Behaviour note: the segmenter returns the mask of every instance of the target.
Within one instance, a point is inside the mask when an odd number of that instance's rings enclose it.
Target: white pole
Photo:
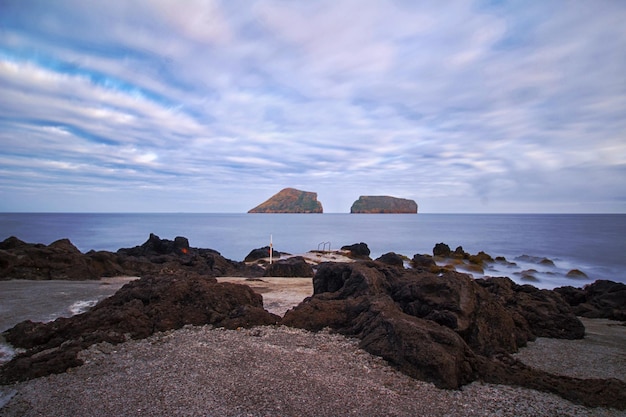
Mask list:
[[[272,264],[273,260],[273,247],[272,238],[272,234],[270,234],[270,247],[269,252],[270,260],[270,264]]]

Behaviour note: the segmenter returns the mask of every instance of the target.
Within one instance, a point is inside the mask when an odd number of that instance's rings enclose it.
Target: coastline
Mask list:
[[[114,346],[103,342],[93,345],[79,354],[85,365],[54,375],[0,388],[0,416],[35,415],[121,415],[132,414],[167,415],[342,415],[354,413],[360,415],[477,415],[577,415],[624,416],[626,411],[581,406],[554,395],[523,388],[474,382],[455,391],[437,389],[434,385],[407,377],[381,359],[358,349],[358,341],[324,331],[313,333],[304,330],[274,325],[246,329],[226,330],[209,326],[195,327],[187,325],[181,329],[157,333],[145,339],[128,341]],[[578,378],[623,378],[626,328],[593,320],[589,322],[589,337],[576,344],[569,340],[538,339],[517,354],[520,361],[558,375],[568,375],[577,365]],[[311,278],[245,277],[219,276],[216,281],[244,284],[263,297],[263,308],[280,316],[313,293]],[[309,262],[344,261],[340,253],[320,254],[311,252]],[[99,284],[103,286],[120,285],[132,278],[113,278]]]
[[[51,416],[73,415],[90,416],[125,415],[175,416],[181,415],[232,416],[292,415],[311,416],[361,415],[416,416],[551,416],[555,415],[615,417],[626,415],[625,411],[580,406],[554,395],[523,388],[474,382],[458,390],[443,390],[400,373],[381,359],[359,349],[356,340],[323,331],[316,333],[286,327],[268,326],[237,330],[187,326],[182,329],[156,334],[146,339],[131,341],[114,346],[104,343],[93,346],[81,354],[85,364],[66,373],[39,378],[12,386],[0,387],[0,398],[10,399],[0,411],[2,417],[46,415]],[[571,350],[571,341],[551,340],[551,357],[542,348],[542,338],[522,350],[526,361],[549,362],[565,373],[569,364],[555,360]],[[616,363],[602,359],[616,351],[597,349],[593,351],[570,352],[574,357],[579,353],[595,358],[583,363],[595,365],[586,368],[585,377],[597,377],[598,367],[611,367]],[[623,368],[609,371],[619,373]]]

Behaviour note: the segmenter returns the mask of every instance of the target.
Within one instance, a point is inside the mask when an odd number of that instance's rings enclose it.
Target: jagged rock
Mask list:
[[[276,323],[280,318],[263,309],[262,297],[247,286],[229,283],[219,283],[213,278],[193,274],[148,276],[128,283],[112,296],[102,301],[86,313],[68,318],[61,318],[49,323],[22,322],[2,334],[14,347],[29,349],[1,367],[0,382],[5,384],[60,372],[82,364],[76,355],[81,350],[95,343],[106,342],[115,344],[125,341],[127,337],[135,339],[144,338],[156,332],[180,328],[187,324],[196,325],[210,324],[231,329]]]
[[[593,283],[585,286],[581,289],[568,286],[556,288],[554,291],[558,293],[570,304],[577,315],[590,318],[604,318],[623,321],[626,320],[626,284],[606,280],[598,280]]]
[[[361,242],[358,243],[341,247],[341,250],[345,250],[350,251],[349,257],[357,259],[365,259],[369,260],[370,251],[366,243]]]
[[[352,204],[350,212],[353,213],[380,214],[415,214],[418,210],[418,206],[414,200],[399,198],[388,196],[361,196]]]
[[[122,254],[128,256],[143,256],[166,255],[172,254],[177,255],[184,255],[189,253],[190,247],[187,238],[183,237],[176,237],[174,241],[159,238],[156,234],[150,233],[148,240],[140,246],[137,246],[133,248],[123,248],[118,250],[118,254]]]
[[[451,249],[450,248],[447,244],[443,243],[438,243],[434,246],[433,251],[433,256],[446,257],[450,257],[451,253]]]
[[[428,255],[415,254],[411,261],[411,266],[415,269],[423,270],[427,270],[433,272],[439,269],[436,263],[432,257]]]
[[[277,261],[267,266],[264,276],[269,277],[313,277],[314,273],[312,266],[306,262],[304,258],[300,256],[297,256]]]
[[[244,262],[252,262],[256,261],[260,259],[269,258],[269,254],[270,248],[269,246],[264,246],[266,247],[254,249],[245,257]],[[272,248],[272,256],[275,258],[279,258],[284,254]]]
[[[123,248],[114,253],[103,251],[93,251],[83,254],[67,239],[61,239],[49,245],[24,243],[13,236],[0,243],[0,279],[20,279],[43,280],[56,279],[75,280],[98,279],[108,276],[118,276],[122,275],[141,276],[149,274],[170,273],[175,271],[196,273],[215,276],[262,276],[264,271],[260,266],[231,261],[221,256],[219,252],[209,249],[191,248],[186,238],[178,237],[173,241],[161,238],[152,233],[144,244],[131,248]]]
[[[515,329],[516,322],[495,299],[466,275],[451,272],[441,277],[433,274],[408,270],[393,269],[377,264],[329,264],[321,264],[313,280],[314,296],[288,312],[283,319],[283,324],[317,330],[328,326],[341,333],[361,338],[363,348],[374,347],[371,352],[384,357],[412,375],[418,375],[422,378],[444,387],[457,387],[474,378],[475,370],[472,364],[474,353],[471,347],[484,354],[496,352],[514,352],[520,344],[525,343],[530,334]],[[421,336],[415,337],[390,329],[396,327],[406,327],[407,332]],[[432,340],[447,340],[445,349]],[[386,329],[386,340],[380,340],[382,329]],[[427,356],[428,349],[433,352],[433,357]],[[448,358],[451,362],[443,364],[443,358]],[[418,371],[419,367],[428,371]]]
[[[254,208],[248,211],[248,213],[323,213],[322,205],[317,199],[317,193],[298,190],[293,188],[285,188],[266,201]]]
[[[0,244],[0,279],[14,279],[47,280],[57,279],[62,280],[78,280],[97,279],[101,277],[90,258],[84,255],[67,239],[60,239],[48,245],[26,243],[14,237],[10,237]]]
[[[487,263],[491,263],[495,262],[493,258],[488,254],[482,251],[481,250],[478,254],[474,255],[468,255],[467,258],[470,262],[470,263],[483,266]]]
[[[584,326],[575,315],[572,309],[557,292],[548,290],[541,290],[529,285],[518,285],[508,278],[504,277],[495,277],[475,280],[478,284],[485,288],[499,299],[501,303],[524,318],[533,334],[538,337],[547,337],[567,339],[579,339],[584,337]]]
[[[451,257],[459,259],[465,259],[469,257],[469,253],[465,252],[462,246],[458,246],[455,250],[455,251],[450,254]]]
[[[404,262],[403,258],[399,255],[393,252],[389,252],[382,255],[378,258],[377,257],[376,261],[389,265],[399,267],[404,267]]]
[[[377,262],[354,263],[322,263],[313,279],[314,295],[286,313],[280,324],[317,331],[327,327],[342,334],[359,338],[361,347],[371,353],[381,356],[407,374],[445,388],[457,388],[478,378],[494,383],[512,384],[556,393],[573,401],[589,405],[606,405],[626,408],[626,383],[615,379],[589,381],[553,375],[523,365],[508,355],[538,335],[532,331],[564,337],[572,336],[561,328],[579,323],[573,314],[564,312],[569,308],[558,294],[551,295],[501,280],[477,282],[464,274],[449,272],[439,276],[425,272],[390,267]],[[526,321],[541,316],[545,312],[543,325]],[[549,317],[552,311],[557,314],[556,318]]]

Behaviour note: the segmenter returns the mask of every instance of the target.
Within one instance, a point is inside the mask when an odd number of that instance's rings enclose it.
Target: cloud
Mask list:
[[[188,1],[183,5],[170,1],[86,3],[68,0],[28,5],[10,0],[0,15],[0,142],[0,184],[4,190],[0,210],[88,210],[94,206],[88,198],[64,200],[64,194],[106,195],[107,207],[134,210],[164,211],[245,211],[286,185],[318,192],[326,211],[345,211],[360,194],[387,194],[416,199],[426,211],[552,211],[565,210],[626,211],[626,192],[624,184],[626,115],[625,63],[619,51],[626,50],[625,7],[616,1],[522,4],[493,2],[453,1],[444,3],[328,1],[290,2]],[[24,196],[44,185],[51,193]],[[584,184],[593,177],[593,192]]]

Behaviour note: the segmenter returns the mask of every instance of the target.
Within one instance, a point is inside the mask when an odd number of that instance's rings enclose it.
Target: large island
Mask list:
[[[393,197],[389,196],[360,196],[358,200],[354,202],[351,208],[351,213],[386,214],[416,214],[418,210],[417,204],[414,200]]]
[[[317,193],[298,190],[293,188],[285,188],[263,203],[248,211],[248,213],[323,213],[322,205],[317,199]]]

